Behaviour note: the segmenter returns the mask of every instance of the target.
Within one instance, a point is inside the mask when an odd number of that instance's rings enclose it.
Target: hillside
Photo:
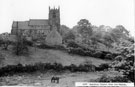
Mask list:
[[[97,58],[89,57],[84,57],[76,55],[69,55],[68,53],[58,50],[48,49],[50,50],[44,49],[40,49],[36,48],[36,49],[32,47],[29,47],[29,53],[31,53],[27,56],[19,56],[13,55],[13,49],[12,51],[10,46],[8,51],[2,50],[0,50],[6,57],[5,61],[5,65],[9,65],[16,64],[20,63],[24,65],[27,64],[32,64],[40,62],[45,63],[49,62],[50,63],[59,62],[57,63],[62,63],[63,65],[67,65],[74,64],[78,65],[85,62],[86,61],[92,61],[93,64],[97,66],[101,64],[102,63],[110,62],[108,61],[102,60]]]

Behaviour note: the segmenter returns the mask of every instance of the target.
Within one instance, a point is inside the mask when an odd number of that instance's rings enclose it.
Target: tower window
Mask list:
[[[53,18],[56,18],[56,14],[57,13],[53,12]]]

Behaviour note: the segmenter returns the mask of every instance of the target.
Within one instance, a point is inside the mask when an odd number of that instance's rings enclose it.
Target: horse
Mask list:
[[[55,76],[54,78],[54,75],[51,79],[51,83],[59,83],[59,77],[57,77]]]

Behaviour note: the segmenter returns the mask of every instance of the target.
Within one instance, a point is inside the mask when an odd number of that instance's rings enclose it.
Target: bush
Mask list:
[[[57,63],[55,62],[52,66],[54,67],[52,69],[58,72],[63,71],[63,65],[59,63]]]
[[[68,50],[62,45],[58,45],[54,47],[56,48],[54,49],[57,49],[65,51]]]
[[[3,67],[4,65],[5,57],[1,52],[0,54],[0,67]]]
[[[78,48],[80,47],[76,42],[72,41],[70,41],[69,43],[68,41],[67,47]]]
[[[89,49],[85,49],[80,47],[76,48],[71,47],[66,49],[68,53],[72,54],[76,54],[82,56],[87,56],[94,57],[98,58],[103,59],[113,60],[115,56],[119,55],[114,53],[103,51],[101,51]]]
[[[121,61],[125,58],[124,57],[120,55],[118,56],[117,57],[116,55],[115,60],[120,62]]]
[[[85,56],[95,57],[94,56],[92,51],[85,51]]]
[[[55,49],[53,48],[55,47],[51,46],[45,44],[41,44],[36,47],[38,47],[42,49]]]
[[[135,76],[135,70],[131,70],[128,72],[125,71],[124,73],[125,77],[129,79],[130,81],[134,82]]]
[[[78,69],[76,65],[75,64],[71,64],[69,67],[69,70],[72,72],[77,72],[78,70],[76,69]]]
[[[121,53],[121,55],[116,56],[114,61],[112,65],[112,67],[113,67],[117,70],[121,72],[123,72],[123,74],[125,77],[126,78],[131,81],[134,82],[134,68],[133,70],[134,64],[134,54],[133,56],[134,52],[133,50],[135,49],[131,48],[133,49],[126,48],[126,50],[124,49]]]
[[[95,51],[95,53],[93,53],[93,56],[97,58],[101,58],[102,52],[100,51]]]
[[[102,64],[95,68],[97,71],[101,71],[106,70],[111,67],[109,65],[108,63],[103,63],[105,64]]]
[[[31,41],[26,40],[25,43],[25,44],[29,46],[33,46],[33,42]]]
[[[113,58],[113,54],[108,53],[108,54],[105,55],[105,59],[112,60]]]
[[[28,55],[29,53],[28,44],[27,46],[26,39],[22,36],[18,36],[17,40],[14,45],[13,47],[13,51],[16,55],[20,56],[18,55]]]
[[[60,50],[65,50],[63,51],[68,50],[62,45],[60,45],[50,46],[46,44],[39,44],[41,45],[36,46],[42,49],[57,49],[55,50],[59,49]]]
[[[95,65],[90,64],[92,65],[86,64],[85,64],[77,66],[74,64],[69,65],[71,66],[63,66],[62,64],[58,63],[50,64],[52,63],[37,63],[33,65],[27,65],[23,66],[22,64],[14,65],[10,65],[0,68],[0,77],[2,76],[15,75],[13,74],[24,73],[30,73],[38,71],[41,72],[45,72],[49,70],[53,70],[57,72],[62,72],[64,70],[68,70],[72,72],[85,72],[92,71],[92,67]]]
[[[105,57],[107,53],[108,52],[102,51],[101,50],[102,54],[100,56],[101,59],[105,59]]]
[[[86,56],[86,54],[84,50],[80,48],[70,48],[68,51],[68,53],[81,55],[82,56]]]
[[[101,82],[128,82],[128,79],[123,76],[120,76],[110,77],[106,75],[104,75],[96,81]]]

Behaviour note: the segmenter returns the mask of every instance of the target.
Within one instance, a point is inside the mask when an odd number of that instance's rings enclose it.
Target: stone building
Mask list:
[[[15,35],[19,34],[29,37],[36,38],[43,37],[41,38],[45,37],[46,39],[47,35],[54,29],[57,29],[56,30],[60,35],[60,7],[56,8],[54,7],[53,9],[49,7],[49,16],[48,14],[49,18],[47,19],[30,19],[27,21],[13,21],[12,27],[11,34]],[[55,28],[54,27],[55,25]]]

